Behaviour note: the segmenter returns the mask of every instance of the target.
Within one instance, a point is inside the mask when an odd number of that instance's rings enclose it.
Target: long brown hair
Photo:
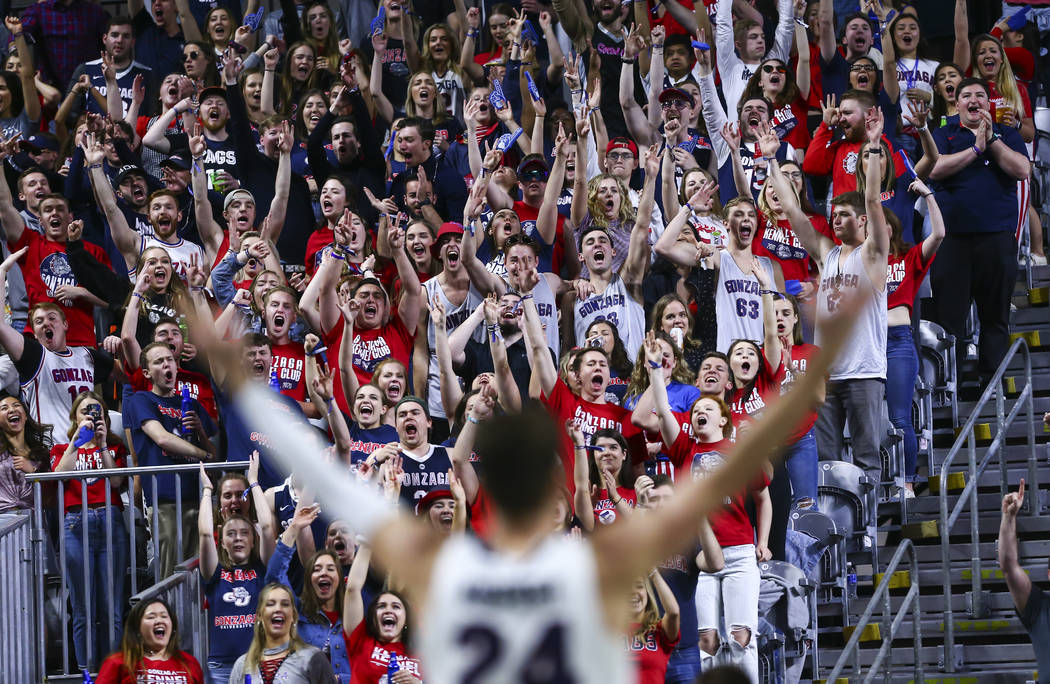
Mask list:
[[[298,612],[295,605],[294,594],[290,588],[280,583],[272,582],[263,587],[258,598],[256,617],[253,632],[253,637],[246,655],[245,671],[257,669],[266,642],[265,631],[265,624],[263,620],[263,612],[268,598],[271,593],[278,590],[286,592],[290,598],[291,608],[289,640],[289,655],[308,646],[298,634]]]
[[[98,402],[101,406],[102,411],[101,415],[107,430],[107,442],[114,444],[119,443],[122,439],[110,430],[110,422],[104,399],[96,391],[83,391],[74,398],[69,414],[70,426],[67,432],[67,437],[71,442],[74,436],[79,430],[79,425],[77,419],[77,412],[81,404],[88,399],[93,399]],[[96,445],[103,448],[106,445]]]
[[[691,348],[700,348],[700,342],[692,337],[694,326],[694,318],[686,302],[676,293],[671,292],[661,297],[654,305],[651,311],[649,323],[649,327],[655,330],[660,330],[661,321],[666,309],[671,303],[676,302],[682,305],[688,322],[688,328],[684,337],[684,347]]]
[[[34,419],[22,398],[3,391],[0,394],[0,401],[8,398],[12,398],[19,402],[25,416],[23,431],[25,443],[29,450],[28,456],[39,466],[49,468],[50,460],[50,450],[53,445],[52,432],[52,426],[48,424],[41,424]],[[14,446],[4,430],[0,430],[0,447],[6,452],[13,455],[15,454]]]
[[[242,522],[246,524],[251,531],[253,543],[246,565],[253,566],[262,564],[259,554],[259,550],[260,542],[258,532],[255,524],[245,516],[240,514],[234,514],[221,523],[219,530],[219,542],[217,546],[217,550],[218,562],[224,569],[229,570],[233,569],[235,565],[222,543],[223,533],[225,527],[232,522]]]
[[[776,107],[781,107],[793,102],[800,97],[800,92],[795,79],[795,74],[788,64],[777,58],[769,58],[762,61],[759,67],[749,79],[741,96],[739,102],[746,102],[747,100],[764,98],[764,93],[760,83],[762,72],[762,67],[771,62],[779,62],[784,69],[785,79],[783,88],[772,103]],[[773,112],[769,111],[771,119]],[[805,121],[800,123],[805,126]]]
[[[994,80],[995,88],[1002,97],[1009,102],[1010,106],[1018,112],[1019,118],[1025,116],[1024,102],[1018,88],[1016,78],[1001,41],[990,34],[980,34],[973,39],[971,50],[971,66],[972,72],[976,77],[981,73],[979,70],[977,49],[980,44],[986,42],[992,42],[998,47],[1000,54],[1000,66]]]
[[[322,605],[314,589],[310,576],[317,561],[324,556],[330,556],[335,563],[337,575],[335,593],[335,604],[340,611],[342,607],[344,594],[343,571],[339,558],[332,549],[322,549],[315,552],[304,566],[305,575],[301,597],[302,614],[306,619],[322,614]]]
[[[187,675],[191,674],[188,662],[179,648],[180,637],[178,629],[177,617],[171,605],[160,596],[152,599],[139,601],[133,605],[127,617],[123,634],[120,651],[123,659],[123,664],[133,681],[137,681],[137,674],[141,666],[144,655],[143,641],[141,633],[141,622],[147,610],[153,605],[161,604],[167,612],[171,622],[171,635],[164,655],[180,664]]]

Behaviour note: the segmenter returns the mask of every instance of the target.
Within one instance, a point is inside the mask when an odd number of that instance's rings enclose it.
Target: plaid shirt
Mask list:
[[[23,29],[26,34],[32,36],[38,48],[38,66],[46,79],[61,89],[66,87],[77,66],[83,62],[98,58],[108,16],[101,6],[87,0],[72,0],[68,5],[58,0],[46,0],[26,7],[22,19]]]

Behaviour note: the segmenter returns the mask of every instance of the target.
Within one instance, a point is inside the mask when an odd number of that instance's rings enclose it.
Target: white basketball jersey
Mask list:
[[[173,269],[183,281],[186,281],[188,268],[195,259],[198,266],[204,267],[205,259],[203,249],[195,243],[180,238],[174,243],[164,242],[155,237],[143,237],[141,241],[140,254],[151,247],[161,247],[167,251],[171,260]],[[130,272],[130,278],[134,280],[134,273]]]
[[[629,359],[634,359],[645,337],[645,313],[642,306],[635,301],[628,291],[621,277],[617,274],[603,292],[595,294],[585,300],[577,300],[574,304],[574,327],[577,345],[582,346],[586,343],[585,334],[587,329],[595,320],[608,320],[616,330],[625,347]]]
[[[435,295],[439,297],[445,309],[446,325],[446,333],[450,334],[466,321],[478,306],[482,305],[483,299],[472,283],[468,289],[467,295],[459,306],[454,305],[448,298],[439,282],[437,276],[423,283],[428,301],[432,301]],[[436,353],[436,340],[433,319],[428,317],[427,339],[430,352],[429,359],[427,389],[428,409],[432,417],[446,418],[441,398],[440,378]],[[472,334],[473,339],[479,342],[484,341],[484,326],[478,326]]]
[[[80,392],[94,390],[94,369],[93,358],[88,347],[70,347],[62,354],[43,349],[40,365],[33,376],[21,384],[22,394],[31,415],[37,422],[53,426],[52,434],[56,442],[64,440],[70,424],[69,413],[74,399]]]
[[[562,536],[551,536],[525,556],[515,557],[490,550],[475,538],[460,535],[451,537],[437,554],[430,582],[429,597],[422,616],[420,646],[423,669],[428,684],[457,684],[464,682],[511,684],[539,681],[584,684],[623,684],[634,679],[623,646],[623,637],[607,628],[597,582],[597,566],[590,544]]]
[[[715,308],[717,320],[717,351],[727,353],[733,341],[740,339],[752,340],[757,344],[761,345],[764,338],[761,294],[757,278],[750,274],[743,273],[728,250],[723,249],[720,253],[719,271],[715,297]],[[756,257],[772,283],[774,277],[772,263],[768,257]]]

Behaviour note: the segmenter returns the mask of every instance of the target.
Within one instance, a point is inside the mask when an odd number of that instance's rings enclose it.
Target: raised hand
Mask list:
[[[327,403],[334,398],[334,390],[333,371],[331,367],[322,365],[318,362],[318,371],[316,375],[312,380],[312,387],[316,394]]]
[[[264,64],[264,68],[269,71],[272,71],[276,69],[281,55],[276,47],[266,51],[263,56]]]
[[[192,158],[197,158],[203,156],[206,150],[206,145],[203,133],[199,123],[195,123],[193,129],[192,133],[188,138],[188,144]]]
[[[491,325],[496,325],[499,320],[499,303],[495,293],[490,293],[482,303],[483,311],[486,324]]]
[[[646,335],[643,345],[645,350],[645,359],[651,368],[662,368],[663,362],[663,353],[654,332],[651,329]]]
[[[1025,480],[1022,478],[1017,492],[1010,492],[1003,498],[1001,507],[1003,516],[1016,517],[1020,510],[1024,500],[1025,486]]]
[[[587,444],[579,422],[577,419],[570,419],[566,421],[565,426],[566,431],[572,440],[574,446],[583,446]]]
[[[909,186],[907,191],[920,196],[926,196],[932,194],[932,192],[926,184],[920,178],[915,178]]]
[[[111,57],[103,50],[100,54],[102,70],[103,76],[107,83],[116,80],[116,70]]]
[[[926,126],[930,111],[929,105],[925,102],[921,100],[913,100],[909,113],[902,113],[903,118],[909,123],[916,128],[922,128]]]
[[[731,122],[727,121],[723,126],[720,134],[729,146],[731,150],[739,150],[740,148],[742,137],[742,133],[739,125],[735,125]]]
[[[659,145],[653,144],[646,150],[644,162],[644,168],[646,177],[650,177],[655,178],[660,169],[661,159]]]
[[[247,477],[249,483],[257,483],[260,463],[260,456],[258,450],[253,450],[249,457],[249,465],[247,469]]]
[[[625,41],[623,51],[624,49],[623,57],[626,59],[634,59],[646,46],[646,39],[639,33],[639,24],[633,24],[629,34]]]
[[[137,74],[133,80],[132,91],[132,99],[134,104],[141,105],[145,98],[146,91],[142,74]]]
[[[869,109],[865,116],[865,133],[868,143],[878,145],[883,133],[884,123],[884,116],[880,108],[876,106]]]
[[[829,94],[824,102],[821,102],[822,118],[823,122],[830,128],[837,126],[841,119],[841,113],[836,103],[836,99],[833,94]]]
[[[446,319],[446,311],[439,295],[435,294],[432,299],[427,302],[431,320],[436,329],[445,329]]]
[[[28,245],[12,253],[0,263],[0,272],[5,274],[29,251],[29,246]]]
[[[206,281],[206,275],[202,266],[198,261],[198,254],[192,254],[189,266],[187,268],[187,281],[191,288],[203,288]]]

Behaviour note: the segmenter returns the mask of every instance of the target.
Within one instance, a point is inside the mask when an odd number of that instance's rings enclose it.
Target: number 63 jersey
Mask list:
[[[561,536],[550,536],[522,557],[495,552],[476,539],[461,535],[449,539],[440,550],[433,566],[427,602],[422,616],[420,641],[423,670],[428,684],[496,684],[627,684],[630,672],[620,635],[609,631],[600,597],[595,556],[588,543]]]

